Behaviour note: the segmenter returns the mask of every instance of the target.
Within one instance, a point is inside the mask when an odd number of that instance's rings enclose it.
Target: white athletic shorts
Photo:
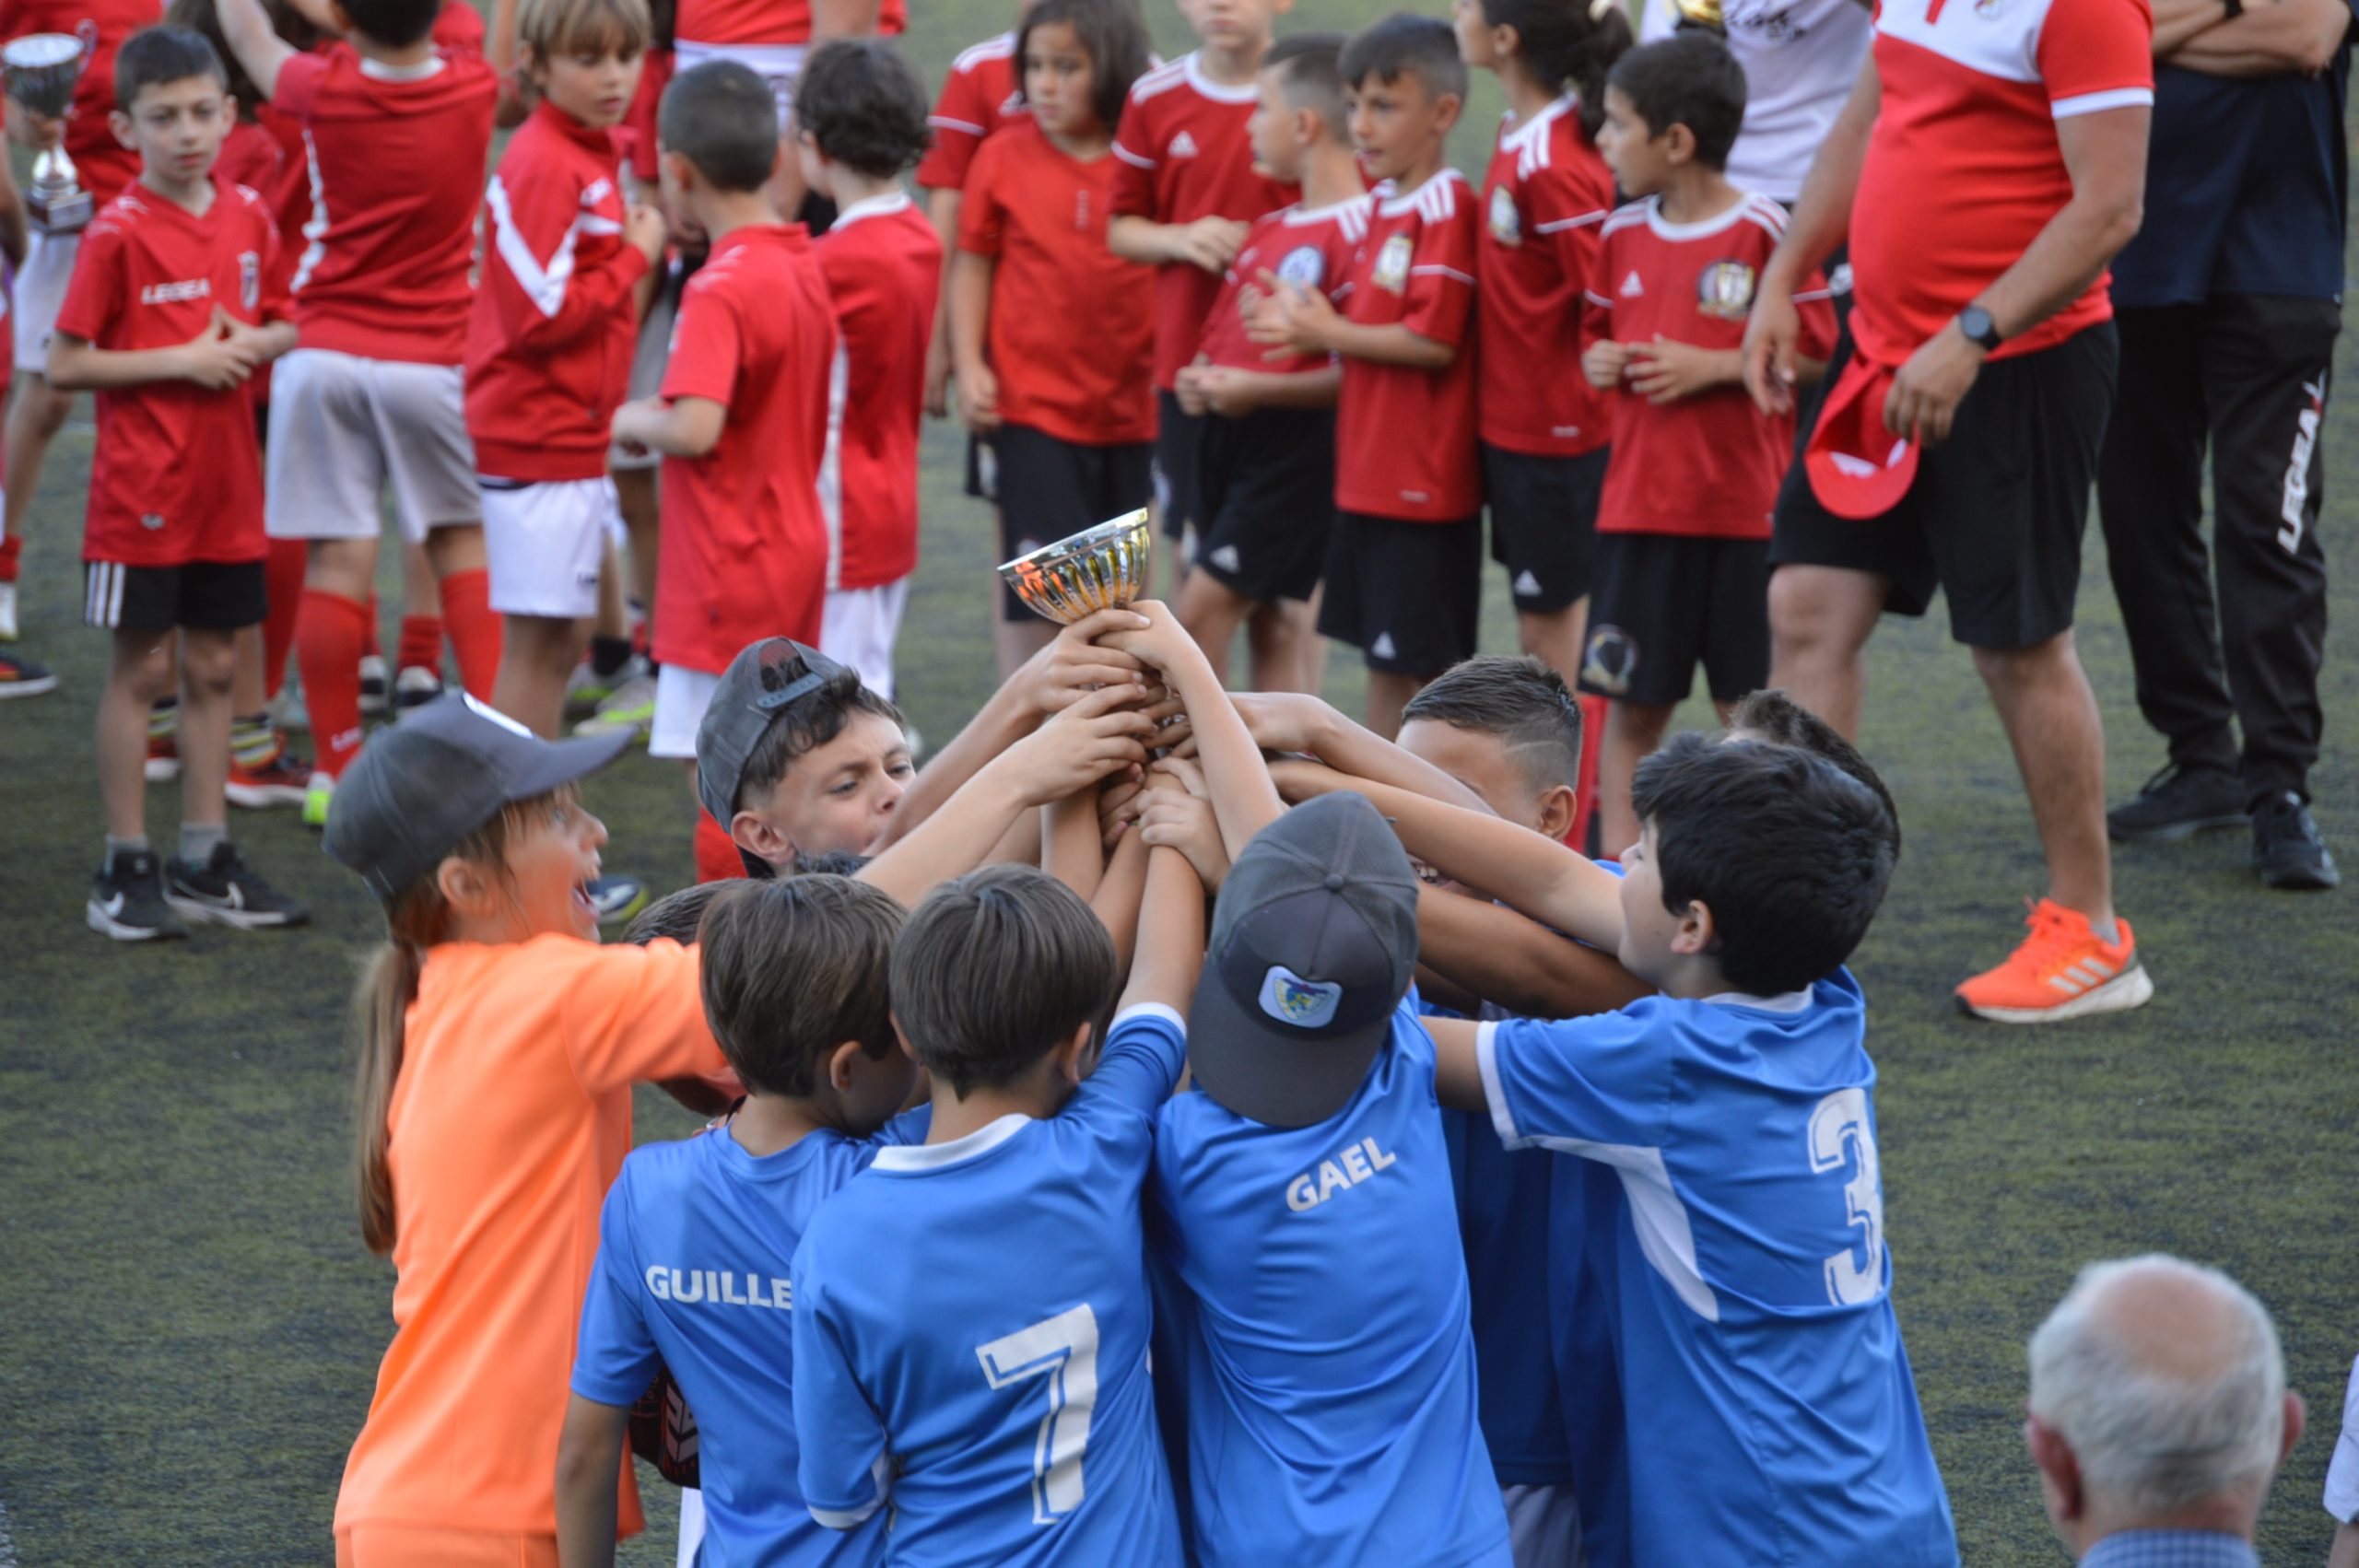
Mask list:
[[[2345,1524],[2359,1523],[2359,1361],[2354,1361],[2351,1379],[2347,1386],[2340,1433],[2330,1455],[2324,1492],[2324,1507],[2333,1517]]]
[[[696,1568],[699,1549],[705,1534],[705,1513],[700,1488],[683,1488],[680,1494],[679,1512],[679,1533],[675,1568]]]
[[[659,395],[667,366],[672,334],[676,314],[677,295],[666,280],[658,286],[636,340],[627,394],[631,402]],[[609,471],[637,471],[656,469],[662,461],[661,454],[650,450],[635,453],[627,452],[618,445],[609,445]]]
[[[366,358],[329,350],[299,347],[278,361],[274,371],[266,464],[265,528],[273,539],[374,539],[382,529],[380,497],[389,481],[402,535],[418,544],[434,528],[478,524],[484,513],[465,418],[461,368]]]
[[[1505,1485],[1500,1489],[1510,1524],[1510,1546],[1515,1568],[1573,1568],[1584,1562],[1581,1527],[1576,1494],[1570,1484],[1557,1485]]]
[[[694,758],[698,729],[719,684],[719,674],[689,670],[672,664],[663,664],[657,672],[656,704],[648,750],[654,757]]]
[[[502,614],[556,618],[584,618],[595,615],[604,553],[619,523],[619,501],[612,479],[603,476],[593,479],[531,483],[484,476],[480,481],[491,609]]]
[[[858,673],[865,686],[890,701],[894,696],[893,656],[898,630],[907,603],[910,579],[907,577],[891,583],[862,589],[826,591],[819,647],[822,653]]]
[[[12,315],[14,362],[17,369],[45,376],[51,337],[65,298],[78,252],[80,233],[53,235],[31,231],[27,255],[15,278]]]
[[[675,76],[685,73],[695,66],[715,59],[732,60],[747,67],[763,78],[773,93],[781,137],[787,135],[791,121],[794,89],[810,51],[806,44],[710,44],[680,39],[675,44]]]

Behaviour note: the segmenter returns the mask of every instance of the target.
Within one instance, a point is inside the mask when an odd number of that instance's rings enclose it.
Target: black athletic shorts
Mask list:
[[[1766,610],[1767,540],[1607,532],[1597,535],[1596,569],[1579,685],[1583,692],[1647,706],[1673,706],[1689,696],[1695,668],[1701,662],[1712,698],[1731,703],[1766,685],[1769,661],[1769,631]]]
[[[1891,512],[1860,521],[1835,516],[1818,503],[1801,462],[1790,466],[1778,498],[1769,565],[1816,565],[1872,573],[1889,579],[1888,612],[1923,614],[1937,586],[1947,597],[1954,640],[1974,647],[2005,650],[2033,647],[2071,627],[2092,485],[2115,393],[2118,359],[2117,329],[2107,321],[2049,348],[1986,363],[1960,405],[1948,439],[1923,449],[1911,487]],[[1839,340],[1826,377],[1837,378],[1851,355],[1848,334]]]
[[[995,481],[1003,560],[1008,560],[1146,506],[1150,493],[1152,449],[1148,442],[1095,446],[1069,442],[1026,426],[1003,425],[985,439],[990,449],[982,462]],[[1003,619],[1019,623],[1032,620],[1036,614],[1003,584]]]
[[[1161,532],[1175,542],[1183,539],[1189,527],[1199,527],[1203,518],[1197,488],[1197,451],[1205,417],[1184,413],[1173,391],[1157,388],[1157,432],[1154,446],[1154,496],[1160,516]]]
[[[1574,456],[1525,454],[1485,444],[1481,449],[1485,485],[1491,514],[1491,557],[1508,571],[1515,608],[1521,613],[1548,614],[1563,610],[1590,592],[1595,520],[1609,452],[1604,449]]]
[[[1438,524],[1342,511],[1337,516],[1324,574],[1325,589],[1317,626],[1320,633],[1359,648],[1370,670],[1431,678],[1475,653],[1480,613],[1483,537],[1480,515]]]
[[[1193,564],[1244,598],[1261,602],[1309,599],[1324,568],[1334,521],[1334,416],[1331,409],[1262,408],[1239,418],[1210,416],[1203,420],[1198,451],[1198,492],[1203,508]]]
[[[161,633],[180,626],[231,631],[262,623],[267,608],[264,562],[258,560],[239,563],[191,562],[174,566],[133,566],[100,561],[85,561],[85,624],[94,627]]]

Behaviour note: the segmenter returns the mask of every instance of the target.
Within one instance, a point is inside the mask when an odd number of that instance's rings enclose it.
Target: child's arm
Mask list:
[[[961,415],[969,428],[980,434],[998,427],[997,381],[985,359],[985,347],[996,258],[961,249],[952,255],[949,272],[949,329],[952,371],[957,379]]]
[[[1231,862],[1211,802],[1209,787],[1193,761],[1167,757],[1152,766],[1135,836],[1150,848],[1166,847],[1180,850],[1189,860],[1208,893],[1218,893]]]
[[[1132,653],[1162,670],[1166,685],[1181,700],[1189,715],[1202,766],[1228,852],[1232,857],[1285,810],[1253,739],[1199,648],[1168,607],[1157,602],[1141,601],[1132,607],[1150,619],[1144,631],[1109,635],[1108,644]]]
[[[1250,331],[1254,339],[1285,355],[1328,354],[1430,371],[1445,370],[1454,362],[1460,350],[1455,344],[1423,335],[1402,323],[1372,324],[1353,322],[1341,314],[1323,292],[1289,284],[1264,268],[1260,280],[1269,294],[1269,304],[1257,313]]]
[[[1489,1109],[1487,1094],[1480,1070],[1477,1045],[1481,1024],[1473,1021],[1428,1017],[1421,1020],[1436,1047],[1436,1091],[1443,1106],[1480,1116]]]
[[[572,266],[574,229],[583,216],[581,191],[572,181],[530,170],[502,170],[486,193],[486,263],[479,270],[480,283],[510,343],[534,354],[551,352],[591,333],[603,333],[617,312],[626,310],[640,279],[661,260],[669,232],[664,218],[651,206],[630,206],[624,215],[623,244],[605,265],[584,271]]]
[[[1106,866],[1105,872],[1091,904],[1114,942],[1118,958],[1117,974],[1127,974],[1135,957],[1142,904],[1149,859],[1147,844],[1134,832],[1119,840]]]
[[[1184,263],[1219,276],[1235,259],[1250,227],[1245,222],[1209,215],[1188,223],[1168,225],[1136,214],[1112,216],[1108,230],[1109,250],[1125,260],[1154,265]]]
[[[611,1568],[616,1557],[617,1484],[629,1422],[629,1407],[604,1404],[573,1393],[569,1397],[557,1452],[556,1483],[558,1558],[562,1568]]]
[[[1212,414],[1235,419],[1260,408],[1325,408],[1336,405],[1341,383],[1341,367],[1331,365],[1320,369],[1295,373],[1257,371],[1227,367],[1207,366],[1198,369],[1194,382],[1203,404]]]
[[[6,159],[0,158],[0,254],[11,268],[20,267],[27,253],[29,243],[28,218],[22,196]]]
[[[244,383],[257,367],[285,348],[271,349],[281,333],[291,347],[294,329],[283,322],[259,331],[242,329],[217,307],[208,326],[188,343],[167,348],[143,350],[106,350],[60,330],[53,333],[46,375],[52,387],[62,392],[112,390],[162,381],[186,380],[210,391],[226,391]]]
[[[1105,873],[1105,858],[1098,830],[1097,806],[1097,790],[1095,784],[1043,806],[1041,871],[1063,883],[1086,901],[1094,899]]]
[[[1413,753],[1367,729],[1314,695],[1292,693],[1237,693],[1230,698],[1257,744],[1265,752],[1309,753],[1337,771],[1356,778],[1390,784],[1444,802],[1487,813],[1491,809],[1471,788]]]
[[[1649,988],[1628,973],[1612,954],[1571,942],[1511,909],[1481,899],[1438,889],[1424,888],[1418,899],[1419,958],[1452,984],[1517,1016],[1559,1018],[1608,1011],[1649,993]]]
[[[657,396],[622,404],[616,411],[612,423],[612,438],[626,448],[655,451],[669,456],[697,459],[715,448],[725,426],[727,407],[716,400],[692,396],[669,400]]]
[[[1655,405],[1666,404],[1719,388],[1743,385],[1743,357],[1741,349],[1714,350],[1673,340],[1657,333],[1650,343],[1626,345],[1626,374],[1631,390]]]
[[[218,0],[217,14],[224,40],[258,92],[265,99],[276,99],[279,70],[298,53],[277,36],[260,0]],[[336,31],[332,18],[321,26],[331,34]]]
[[[953,369],[950,326],[952,315],[951,301],[955,265],[943,267],[935,315],[928,346],[925,371],[925,411],[931,417],[943,418],[948,414],[948,386]],[[964,193],[958,187],[930,190],[926,194],[926,213],[946,257],[956,263],[959,213]]]
[[[1192,1000],[1204,954],[1204,890],[1192,867],[1180,850],[1157,847],[1148,852],[1145,890],[1139,918],[1138,944],[1116,1014],[1139,1005],[1153,1004],[1169,1008],[1184,1017]]]
[[[879,8],[878,0],[812,0],[810,46],[814,48],[831,40],[871,37],[875,34]]]

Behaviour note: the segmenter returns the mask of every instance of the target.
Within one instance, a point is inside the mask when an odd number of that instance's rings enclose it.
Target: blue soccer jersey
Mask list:
[[[792,1258],[814,1211],[871,1162],[880,1146],[923,1137],[930,1115],[923,1110],[897,1121],[873,1142],[817,1130],[779,1153],[757,1158],[722,1129],[680,1142],[650,1144],[629,1154],[603,1208],[599,1255],[583,1305],[571,1387],[585,1399],[628,1406],[645,1390],[661,1359],[696,1416],[707,1527],[701,1562],[709,1568],[883,1562],[883,1520],[849,1533],[827,1529],[812,1517],[796,1483],[796,1449],[792,1414]]]
[[[1195,1550],[1204,1568],[1443,1568],[1509,1562],[1506,1516],[1478,1421],[1475,1358],[1449,1159],[1433,1085],[1434,1045],[1404,1003],[1356,1094],[1337,1116],[1305,1129],[1276,1129],[1238,1116],[1201,1092],[1180,1095],[1161,1111],[1153,1188],[1162,1238],[1196,1303],[1188,1363],[1190,1476]]]
[[[1829,1568],[1945,1568],[1958,1562],[1948,1503],[1930,1448],[1893,1310],[1862,999],[1853,977],[1840,970],[1807,991],[1778,998],[1645,999],[1614,1013],[1555,1024],[1520,1020],[1483,1025],[1477,1039],[1482,1075],[1501,1141],[1581,1156],[1616,1170],[1623,1191],[1611,1235],[1590,1240],[1613,1306],[1628,1413],[1632,1555],[1637,1562],[1767,1563]]]
[[[1181,1561],[1177,1517],[1146,1367],[1151,1313],[1141,1218],[1156,1107],[1172,1093],[1185,1055],[1181,1021],[1170,1009],[1141,1005],[1116,1019],[1095,1071],[1054,1117],[1007,1117],[954,1142],[886,1150],[815,1218],[793,1261],[794,1410],[803,1495],[822,1522],[855,1526],[889,1503],[888,1561],[910,1565],[1120,1564],[1173,1568]]]

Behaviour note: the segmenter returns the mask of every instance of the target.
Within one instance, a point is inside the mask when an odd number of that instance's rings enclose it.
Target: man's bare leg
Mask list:
[[[2105,813],[2104,741],[2101,717],[2079,659],[2072,633],[2069,630],[2026,649],[1974,649],[1974,657],[2013,747],[2049,869],[2051,898],[2086,916],[2101,940],[2116,940]]]
[[[1768,604],[1772,638],[1771,686],[1783,688],[1794,700],[1821,717],[1854,743],[1859,736],[1864,685],[1863,650],[1887,600],[1891,582],[1878,575],[1837,568],[1787,564],[1777,568],[1769,579]]]

